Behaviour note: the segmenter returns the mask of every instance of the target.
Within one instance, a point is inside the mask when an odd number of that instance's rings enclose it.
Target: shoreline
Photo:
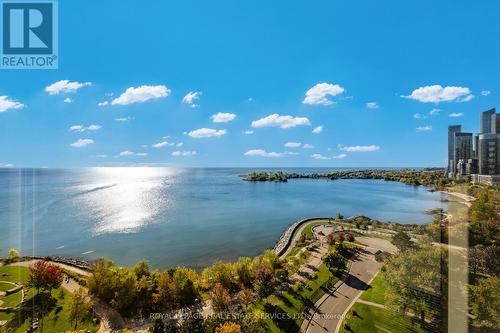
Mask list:
[[[456,198],[460,200],[456,202],[458,202],[463,204],[470,208],[472,204],[472,202],[476,200],[475,198],[469,195],[457,192],[453,192],[440,190],[439,192]]]

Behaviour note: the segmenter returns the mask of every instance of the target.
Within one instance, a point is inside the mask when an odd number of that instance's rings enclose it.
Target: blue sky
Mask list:
[[[24,167],[80,167],[143,163],[194,166],[319,166],[346,167],[445,166],[447,125],[462,124],[467,131],[478,131],[480,112],[498,105],[500,92],[499,21],[500,3],[495,0],[473,1],[279,1],[102,1],[64,0],[59,2],[59,70],[0,70],[0,160],[0,164]],[[323,127],[321,133],[312,133],[319,126]]]

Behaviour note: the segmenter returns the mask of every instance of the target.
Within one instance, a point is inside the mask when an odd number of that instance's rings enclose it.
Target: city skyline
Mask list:
[[[197,3],[143,5],[132,11],[118,2],[101,3],[98,14],[79,3],[60,3],[60,61],[58,70],[23,71],[1,70],[0,79],[0,166],[31,167],[78,167],[128,165],[291,167],[404,167],[447,166],[446,139],[448,125],[461,124],[465,132],[479,132],[479,113],[499,105],[495,88],[500,82],[494,71],[500,65],[488,37],[500,31],[499,24],[487,19],[500,5],[490,0],[480,6],[447,1],[437,4],[425,0],[409,14],[396,0],[382,5],[366,4],[366,11],[359,12],[353,5],[321,3],[325,10],[320,12],[302,4],[291,4],[286,12],[280,12],[280,4],[243,4],[218,7]],[[263,24],[246,29],[247,16],[256,18]],[[336,43],[322,43],[324,36],[336,36]],[[448,39],[432,38],[438,30]],[[81,24],[91,20],[93,25],[81,30]],[[299,13],[307,18],[297,24],[296,17]],[[139,25],[123,24],[133,17]],[[422,17],[426,18],[427,25],[416,24]],[[489,49],[493,52],[477,53],[478,48]],[[359,19],[367,23],[362,26],[355,24]],[[128,36],[125,42],[119,36]]]

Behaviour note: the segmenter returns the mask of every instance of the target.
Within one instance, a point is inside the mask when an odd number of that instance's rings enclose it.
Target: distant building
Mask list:
[[[478,157],[479,161],[479,174],[486,175],[500,175],[500,134],[489,133],[487,134],[480,134],[479,137]]]
[[[480,115],[480,133],[492,133],[492,129],[493,119],[492,119],[496,112],[494,108],[487,111],[482,112]]]
[[[455,133],[457,133],[461,132],[461,125],[453,125],[448,127],[448,166],[447,170],[449,177],[454,177],[454,175],[456,168],[456,163],[454,158],[455,154]]]
[[[477,134],[467,133],[461,132],[461,125],[453,125],[448,127],[448,164],[447,173],[449,178],[464,179],[469,179],[474,183],[480,183],[492,185],[500,183],[500,114],[496,113],[496,109],[492,109],[481,113],[480,118],[480,129],[481,133]]]

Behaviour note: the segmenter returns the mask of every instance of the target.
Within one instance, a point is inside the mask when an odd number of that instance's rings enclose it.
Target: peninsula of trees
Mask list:
[[[429,185],[438,188],[442,188],[450,183],[450,180],[444,177],[445,170],[441,168],[426,168],[424,169],[406,169],[390,170],[376,169],[354,170],[342,170],[320,173],[303,173],[276,171],[277,172],[251,172],[243,176],[243,179],[247,181],[260,182],[264,181],[286,182],[290,179],[325,179],[329,180],[346,179],[379,179],[389,181],[398,181],[410,185]]]

